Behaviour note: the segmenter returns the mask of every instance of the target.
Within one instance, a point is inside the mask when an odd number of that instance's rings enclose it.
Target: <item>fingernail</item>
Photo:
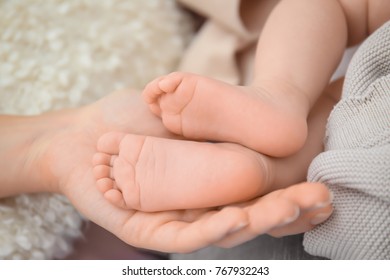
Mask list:
[[[300,209],[301,208],[297,207],[295,209],[294,215],[283,220],[279,226],[277,227],[282,226],[284,226],[288,224],[289,224],[294,221],[299,217],[300,213]]]
[[[315,216],[310,222],[312,225],[317,225],[322,223],[328,219],[331,215],[333,213],[329,212],[331,213],[321,213]]]
[[[328,206],[333,203],[334,195],[332,191],[329,191],[329,199],[327,201],[318,203],[314,205],[314,206],[307,210],[311,210],[309,211],[320,209]]]

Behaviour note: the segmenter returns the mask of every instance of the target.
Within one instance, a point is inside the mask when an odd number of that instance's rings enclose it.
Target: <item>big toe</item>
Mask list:
[[[115,132],[110,132],[101,136],[98,141],[97,146],[97,150],[100,152],[113,155],[119,154],[120,146],[120,144],[126,135],[125,133]]]

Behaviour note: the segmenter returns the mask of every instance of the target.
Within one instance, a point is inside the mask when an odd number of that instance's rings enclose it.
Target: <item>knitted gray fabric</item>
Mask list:
[[[306,251],[313,255],[336,259],[390,259],[390,22],[388,22],[368,38],[359,49],[352,60],[347,73],[341,101],[335,106],[328,120],[325,142],[325,151],[315,158],[309,169],[308,180],[325,183],[334,193],[334,212],[330,219],[313,230],[305,234],[303,244]]]

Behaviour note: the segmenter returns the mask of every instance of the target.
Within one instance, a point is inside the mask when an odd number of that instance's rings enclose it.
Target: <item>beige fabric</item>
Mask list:
[[[189,47],[182,60],[179,70],[189,72],[200,74],[215,78],[233,84],[241,84],[246,83],[250,74],[247,70],[253,63],[254,59],[254,51],[258,37],[268,15],[270,10],[278,1],[254,1],[250,0],[246,3],[239,0],[231,0],[227,1],[223,0],[179,0],[182,4],[207,19]],[[244,22],[241,15],[246,13],[242,9],[243,4],[249,4],[257,13],[253,13],[253,16],[248,15],[253,27],[249,28]]]

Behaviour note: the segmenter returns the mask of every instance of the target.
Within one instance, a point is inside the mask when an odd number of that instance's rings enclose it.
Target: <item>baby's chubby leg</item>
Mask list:
[[[277,5],[271,14],[265,26],[258,44],[254,81],[250,86],[239,87],[201,76],[184,73],[173,73],[151,82],[145,89],[143,94],[152,111],[161,118],[168,129],[187,138],[234,142],[270,156],[282,157],[295,153],[304,145],[307,135],[307,116],[312,106],[328,82],[331,75],[336,67],[346,45],[347,31],[343,10],[337,1],[286,0]]]
[[[264,174],[264,163],[262,157],[255,152],[239,145],[227,143],[217,144],[159,138],[139,135],[112,132],[101,136],[98,145],[98,150],[93,159],[95,176],[97,180],[97,186],[107,199],[114,204],[123,208],[147,211],[156,211],[210,207],[248,200],[266,191],[267,174]]]

